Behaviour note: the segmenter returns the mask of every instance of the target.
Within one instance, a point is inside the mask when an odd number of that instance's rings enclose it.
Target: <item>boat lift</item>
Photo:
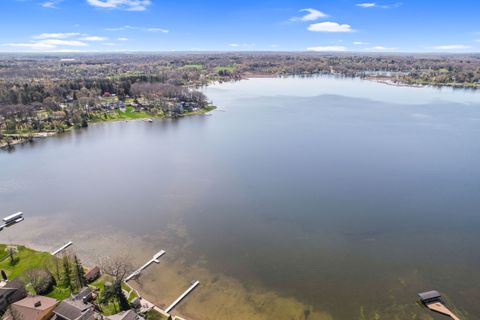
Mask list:
[[[2,219],[3,223],[4,224],[0,225],[0,230],[2,230],[6,227],[8,227],[20,222],[24,220],[23,214],[22,212],[19,212],[12,214]]]

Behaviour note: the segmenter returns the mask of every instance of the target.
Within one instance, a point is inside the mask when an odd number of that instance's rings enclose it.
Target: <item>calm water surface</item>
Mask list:
[[[146,123],[142,121],[107,123],[18,147],[14,153],[0,152],[0,211],[6,214],[21,210],[33,219],[62,217],[75,222],[75,232],[80,233],[107,227],[140,237],[145,242],[161,242],[159,234],[173,225],[181,225],[189,243],[180,251],[185,265],[201,263],[212,274],[237,279],[247,291],[265,290],[300,301],[309,310],[321,310],[335,319],[391,319],[411,319],[430,315],[415,303],[416,292],[433,289],[441,290],[458,311],[470,319],[480,317],[480,245],[480,93],[447,89],[394,87],[360,80],[321,77],[317,78],[259,79],[214,85],[205,89],[205,93],[220,108],[209,115]],[[22,226],[0,233],[0,241],[38,241],[32,231],[39,227],[27,219]],[[298,319],[316,318],[311,311],[300,310]],[[203,312],[201,319],[221,319]]]

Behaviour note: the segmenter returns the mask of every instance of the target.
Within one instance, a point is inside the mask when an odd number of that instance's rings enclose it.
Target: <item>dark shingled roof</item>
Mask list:
[[[106,317],[110,320],[136,320],[137,318],[137,314],[132,310],[127,310],[129,311],[124,311],[117,314]]]
[[[84,319],[89,319],[93,318],[94,311],[93,310],[93,306],[88,304],[84,304],[79,301],[74,301],[66,300],[61,302],[53,311],[59,318],[70,320],[79,319],[79,318]]]
[[[4,292],[15,291],[19,289],[24,289],[24,284],[21,280],[16,278],[16,279],[13,280],[6,283],[6,284],[4,287],[0,288],[0,290]]]
[[[439,299],[441,296],[439,292],[434,290],[431,291],[420,293],[418,295],[422,301],[424,300],[437,299],[435,298]]]

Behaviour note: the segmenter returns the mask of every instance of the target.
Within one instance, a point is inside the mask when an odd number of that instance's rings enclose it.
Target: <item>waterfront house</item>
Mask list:
[[[123,311],[114,315],[113,315],[106,317],[106,320],[141,320],[143,319],[141,316],[137,315],[135,311],[131,310],[127,310],[129,311]]]
[[[15,279],[11,281],[2,281],[0,289],[0,310],[4,310],[7,306],[24,298],[28,295],[25,289],[24,284],[20,279]]]
[[[41,296],[29,296],[12,304],[11,303],[11,308],[3,319],[11,319],[34,320],[47,320],[52,317],[54,308],[58,305],[58,300],[52,298]]]
[[[100,269],[98,266],[95,266],[95,267],[91,269],[85,274],[85,278],[88,283],[90,283],[94,281],[99,278],[101,274]]]
[[[60,302],[57,307],[53,310],[54,316],[51,320],[95,320],[95,314],[94,307],[92,304],[77,296],[77,298],[69,299]]]
[[[96,299],[97,293],[97,289],[96,289],[89,287],[85,287],[81,289],[78,294],[77,294],[72,298],[75,300],[81,300],[85,303],[89,303]]]

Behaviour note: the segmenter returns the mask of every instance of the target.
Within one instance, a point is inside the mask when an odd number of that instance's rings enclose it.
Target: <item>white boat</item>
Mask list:
[[[9,224],[22,221],[23,219],[23,213],[21,212],[17,212],[17,213],[10,215],[2,219],[5,224]]]
[[[149,123],[153,122],[153,120],[149,118],[144,120],[147,122],[151,122]]]

